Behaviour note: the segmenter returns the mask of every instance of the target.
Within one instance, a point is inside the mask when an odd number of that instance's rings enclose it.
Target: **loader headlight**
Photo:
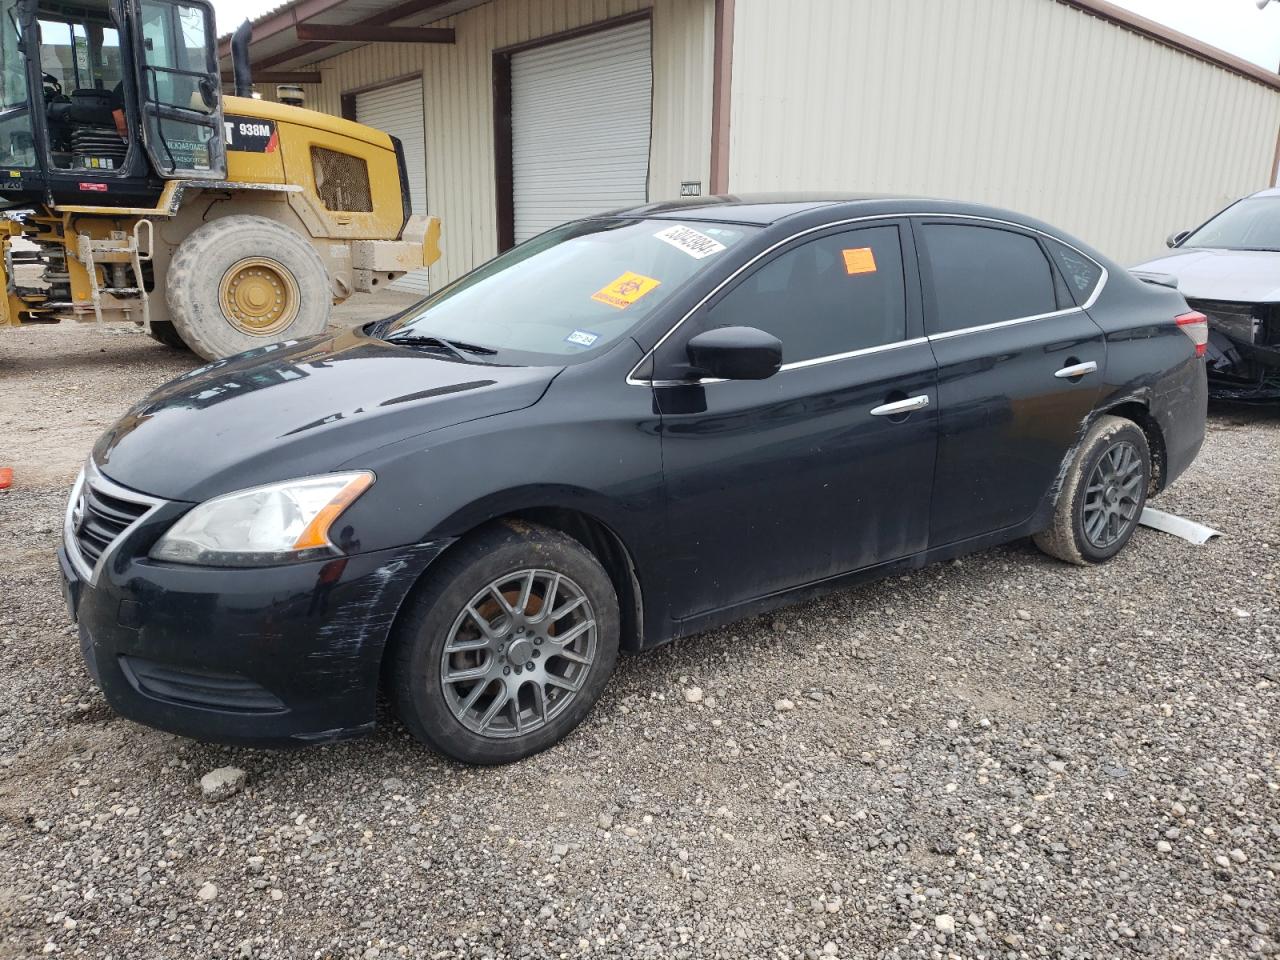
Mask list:
[[[305,560],[335,555],[340,552],[329,538],[329,529],[347,507],[375,481],[373,472],[360,471],[299,479],[252,488],[227,494],[200,504],[178,520],[151,549],[152,559],[199,565],[246,567]]]

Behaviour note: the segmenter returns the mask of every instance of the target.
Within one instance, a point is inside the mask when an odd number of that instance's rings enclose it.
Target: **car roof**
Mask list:
[[[1031,218],[1005,210],[968,202],[895,194],[803,192],[799,193],[762,193],[719,195],[664,201],[611,211],[597,216],[612,218],[638,218],[733,223],[766,227],[798,215],[823,211],[832,220],[848,217],[923,214],[964,214],[1001,219],[1039,229],[1046,226]]]
[[[654,219],[737,224],[769,228],[779,224],[787,231],[860,218],[917,216],[964,216],[1007,223],[1054,237],[1074,247],[1114,272],[1122,269],[1094,247],[1057,227],[1027,215],[975,202],[930,198],[903,194],[839,193],[806,192],[802,193],[762,193],[719,195],[657,202],[599,214],[587,219]]]
[[[866,201],[905,199],[900,197],[863,193],[777,192],[716,195],[682,198],[615,210],[601,216],[634,217],[730,222],[766,226],[793,215],[823,207]]]

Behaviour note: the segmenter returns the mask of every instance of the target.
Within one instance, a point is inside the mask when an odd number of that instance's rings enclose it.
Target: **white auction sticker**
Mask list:
[[[702,259],[720,252],[726,249],[725,245],[707,235],[686,226],[677,225],[658,232],[654,236],[684,252],[695,259]]]

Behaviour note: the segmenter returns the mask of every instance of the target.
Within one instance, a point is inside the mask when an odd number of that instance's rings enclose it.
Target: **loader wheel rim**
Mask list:
[[[274,336],[290,326],[299,313],[300,297],[298,285],[291,272],[282,264],[269,258],[253,257],[239,260],[225,272],[219,287],[219,298],[223,315],[232,327],[250,336],[265,337]]]

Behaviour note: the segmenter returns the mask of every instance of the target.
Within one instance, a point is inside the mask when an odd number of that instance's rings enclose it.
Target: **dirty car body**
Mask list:
[[[70,500],[60,560],[84,655],[112,706],[134,720],[195,737],[229,742],[302,743],[368,731],[396,619],[458,545],[497,519],[564,530],[601,559],[620,600],[622,649],[640,650],[845,585],[1024,537],[1046,528],[1072,452],[1098,417],[1116,412],[1140,425],[1152,449],[1154,495],[1189,466],[1204,439],[1205,365],[1174,319],[1188,310],[1177,291],[1140,281],[1095,251],[1043,223],[993,208],[944,201],[811,197],[713,198],[639,208],[568,225],[506,253],[403,315],[329,337],[284,344],[217,362],[169,383],[138,404],[100,439]],[[328,527],[327,543],[272,561],[228,554],[203,563],[161,549],[185,516],[245,489],[332,476],[365,484]],[[746,327],[778,334],[780,364],[764,380],[706,377],[689,342],[699,334]],[[585,276],[569,254],[548,282],[523,285],[521,269],[582,242],[596,244]],[[560,304],[565,316],[522,325],[514,317]]]
[[[1280,189],[1270,189],[1239,200],[1193,231],[1185,231],[1168,238],[1172,253],[1141,264],[1134,270],[1172,276],[1190,305],[1208,317],[1210,330],[1207,355],[1210,395],[1218,400],[1280,402]]]

